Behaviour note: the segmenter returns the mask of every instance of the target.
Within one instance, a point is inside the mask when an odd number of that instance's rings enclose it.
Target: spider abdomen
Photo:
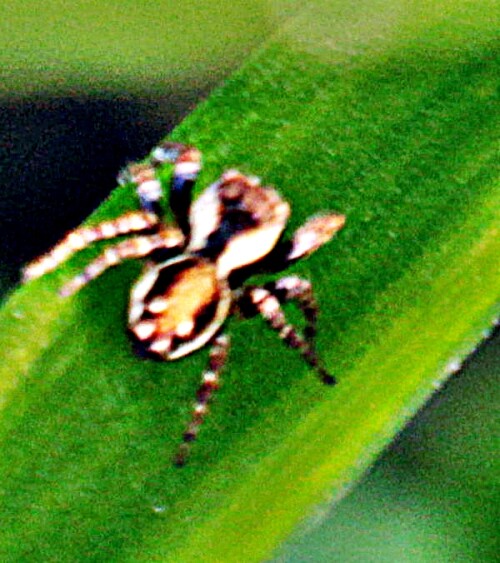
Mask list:
[[[171,360],[179,358],[203,346],[215,333],[228,315],[231,300],[229,288],[226,281],[218,279],[215,264],[198,256],[184,255],[147,269],[132,290],[129,313],[129,329],[139,351],[151,356]]]

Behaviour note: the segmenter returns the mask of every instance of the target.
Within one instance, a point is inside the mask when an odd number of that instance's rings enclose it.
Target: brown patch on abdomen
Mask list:
[[[177,272],[163,294],[154,294],[146,305],[159,299],[163,301],[163,311],[156,314],[157,324],[157,334],[168,335],[177,335],[183,338],[189,337],[194,331],[198,317],[202,311],[219,299],[219,294],[215,268],[210,262],[197,261],[194,265]]]

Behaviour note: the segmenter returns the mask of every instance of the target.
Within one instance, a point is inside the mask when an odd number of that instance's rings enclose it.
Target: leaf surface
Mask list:
[[[0,311],[0,343],[4,356],[0,370],[0,469],[2,525],[0,545],[7,557],[67,561],[94,559],[202,561],[260,561],[271,556],[276,547],[318,504],[342,496],[427,398],[457,368],[498,314],[500,192],[497,165],[496,53],[493,26],[487,14],[493,2],[453,2],[312,2],[290,21],[222,87],[178,127],[172,138],[197,145],[206,157],[200,187],[215,179],[225,168],[236,167],[278,187],[292,205],[290,231],[321,208],[346,213],[347,225],[334,241],[292,271],[312,279],[321,308],[319,350],[340,384],[328,389],[256,319],[242,323],[233,318],[227,327],[234,343],[224,381],[188,465],[180,471],[169,464],[187,420],[206,354],[201,352],[175,363],[154,363],[133,356],[124,331],[128,289],[140,266],[131,263],[106,274],[68,301],[57,297],[57,287],[99,251],[87,250],[56,272],[15,292]],[[90,220],[113,217],[137,205],[131,187],[118,189]]]

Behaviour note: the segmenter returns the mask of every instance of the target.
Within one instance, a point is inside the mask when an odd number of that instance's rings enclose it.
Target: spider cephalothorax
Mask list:
[[[203,374],[192,419],[186,431],[176,459],[178,465],[185,463],[189,443],[196,438],[213,391],[218,387],[220,374],[228,352],[229,340],[220,330],[231,311],[238,310],[244,317],[260,314],[289,346],[298,350],[309,365],[315,369],[324,383],[332,384],[336,381],[319,362],[314,346],[317,309],[309,281],[293,276],[288,276],[260,287],[242,285],[243,281],[256,270],[280,271],[299,259],[310,254],[330,239],[344,224],[344,216],[330,213],[311,217],[287,242],[281,238],[291,210],[275,189],[261,186],[257,178],[245,176],[234,170],[228,171],[191,203],[191,191],[200,170],[201,155],[195,148],[168,142],[154,149],[148,164],[132,164],[118,177],[121,184],[135,183],[142,209],[94,226],[79,228],[71,232],[54,249],[24,268],[24,281],[36,278],[52,270],[76,252],[96,241],[134,233],[142,233],[111,246],[61,289],[61,296],[71,295],[108,268],[130,258],[149,257],[144,272],[132,288],[128,318],[128,328],[136,348],[141,354],[162,360],[176,360],[211,342],[209,366]],[[169,226],[163,222],[160,200],[164,191],[155,171],[165,163],[174,163],[169,202],[178,226]],[[280,304],[294,299],[304,315],[306,324],[303,337],[287,322]]]

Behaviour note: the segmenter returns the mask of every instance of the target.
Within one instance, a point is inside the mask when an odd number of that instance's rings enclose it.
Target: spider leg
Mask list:
[[[280,337],[290,348],[297,349],[303,358],[318,374],[323,383],[334,386],[336,380],[322,365],[316,353],[315,346],[317,307],[313,296],[310,282],[294,276],[289,276],[263,287],[247,287],[241,296],[238,304],[243,314],[249,317],[257,313],[261,314],[270,327],[278,333]],[[298,300],[299,307],[304,315],[306,322],[304,337],[299,333],[294,326],[288,323],[280,304],[291,300]]]
[[[210,351],[208,368],[202,373],[202,382],[198,389],[196,394],[197,400],[194,406],[191,420],[186,429],[183,435],[183,441],[179,448],[174,460],[175,465],[179,466],[183,466],[186,462],[190,449],[190,443],[196,440],[200,427],[204,420],[208,412],[208,403],[210,402],[213,392],[217,390],[219,386],[219,377],[226,361],[230,345],[229,337],[225,335],[217,335],[213,341],[213,345]]]
[[[295,300],[305,319],[305,325],[304,332],[305,340],[313,346],[317,328],[318,307],[312,291],[312,285],[310,281],[296,276],[286,276],[274,282],[267,283],[264,287],[282,303]]]
[[[53,270],[59,265],[67,260],[77,252],[97,241],[114,238],[125,234],[144,231],[154,228],[159,223],[156,215],[140,211],[127,213],[115,219],[103,222],[93,226],[80,227],[72,231],[50,251],[27,265],[23,271],[22,281],[26,282],[39,277]]]
[[[295,261],[309,255],[331,239],[335,233],[342,229],[345,223],[345,215],[329,213],[310,217],[305,224],[294,233],[291,243],[291,248],[286,258],[288,262]]]
[[[172,249],[183,246],[184,241],[184,237],[180,231],[176,228],[171,227],[163,229],[157,233],[128,239],[109,247],[86,267],[83,272],[75,277],[63,286],[59,294],[64,297],[71,295],[78,291],[89,282],[99,276],[108,268],[115,266],[128,259],[144,257],[159,249]]]
[[[171,181],[170,188],[169,205],[173,212],[177,222],[183,233],[188,236],[190,231],[189,218],[189,210],[191,205],[192,193],[192,189],[198,177],[201,167],[201,153],[196,148],[178,143],[170,142],[166,142],[155,148],[151,154],[153,166],[157,167],[165,163],[174,163],[174,169]]]
[[[152,150],[150,163],[131,164],[118,175],[118,182],[122,185],[132,182],[136,184],[136,188],[142,209],[161,217],[162,213],[160,202],[163,192],[161,183],[156,177],[156,169],[162,165],[168,163],[174,164],[174,169],[170,185],[169,205],[173,212],[177,222],[184,235],[188,236],[190,231],[189,218],[189,210],[191,203],[192,189],[201,169],[201,153],[193,147],[173,142],[165,142]]]
[[[342,229],[345,223],[345,216],[333,213],[314,215],[308,219],[305,224],[296,230],[291,240],[281,242],[266,259],[265,270],[274,272],[278,272],[287,268],[293,263],[300,259],[308,256],[330,240],[338,231]]]
[[[160,200],[163,194],[163,190],[160,182],[156,177],[155,166],[146,163],[135,163],[129,165],[119,173],[117,180],[120,185],[125,185],[131,182],[135,184],[141,207],[147,213],[153,214],[157,217],[157,221],[160,222],[162,214],[162,209],[160,204]]]

